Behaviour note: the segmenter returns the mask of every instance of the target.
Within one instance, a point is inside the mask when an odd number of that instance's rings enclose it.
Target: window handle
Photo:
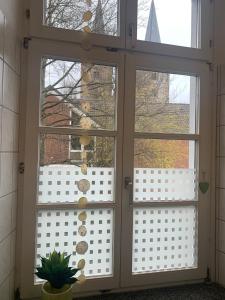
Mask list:
[[[131,177],[125,177],[125,182],[124,180],[125,188],[128,192],[128,197],[129,205],[132,205],[133,203],[133,183]]]
[[[131,47],[134,48],[136,47],[135,31],[135,27],[134,23],[130,23],[129,26],[129,37],[131,37]]]

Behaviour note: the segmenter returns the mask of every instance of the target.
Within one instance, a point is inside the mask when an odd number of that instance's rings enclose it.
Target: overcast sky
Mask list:
[[[160,35],[161,41],[163,43],[190,47],[191,43],[191,0],[154,0]],[[190,76],[172,75],[170,83],[170,101],[176,103],[189,103],[190,99]],[[152,0],[138,0],[138,39],[144,40],[146,31],[151,4]]]
[[[165,43],[183,46],[190,46],[191,42],[191,0],[154,0],[155,4],[157,17],[161,39],[162,42]],[[149,13],[151,5],[152,0],[138,0],[138,16],[139,20],[138,23],[142,26],[138,26],[138,39],[144,40],[148,21]]]

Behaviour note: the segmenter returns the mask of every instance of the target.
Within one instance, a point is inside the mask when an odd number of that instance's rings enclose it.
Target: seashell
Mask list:
[[[85,221],[87,219],[87,215],[85,211],[81,212],[78,216],[79,221]]]
[[[88,245],[87,242],[83,241],[82,241],[78,243],[76,247],[76,252],[81,255],[85,254],[86,253],[88,249]]]

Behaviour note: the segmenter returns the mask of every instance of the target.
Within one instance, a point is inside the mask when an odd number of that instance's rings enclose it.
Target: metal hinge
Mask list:
[[[118,50],[118,48],[112,48],[114,47],[110,48],[112,47],[107,47],[106,50],[110,52],[117,52]]]
[[[24,37],[23,41],[23,45],[24,49],[28,49],[29,47],[29,43],[31,40],[31,38],[29,37]]]
[[[30,9],[26,9],[25,11],[25,15],[27,19],[30,19]]]
[[[20,162],[18,167],[18,171],[20,174],[24,174],[25,169],[25,165],[24,162]]]

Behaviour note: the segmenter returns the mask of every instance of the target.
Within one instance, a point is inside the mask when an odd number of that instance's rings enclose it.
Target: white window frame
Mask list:
[[[124,94],[124,71],[123,60],[120,54],[116,53],[110,53],[105,50],[100,49],[96,49],[90,52],[86,52],[79,47],[52,41],[45,41],[45,43],[37,39],[32,41],[30,44],[28,62],[28,77],[26,101],[26,107],[27,111],[26,118],[25,149],[24,160],[26,166],[24,174],[24,186],[22,214],[21,227],[22,236],[21,241],[21,262],[20,275],[21,297],[26,298],[38,297],[41,293],[41,284],[34,284],[36,241],[36,213],[38,208],[56,208],[77,209],[78,205],[74,203],[58,205],[57,204],[47,205],[37,204],[38,173],[39,151],[39,137],[40,133],[72,134],[79,135],[86,134],[91,136],[115,137],[115,149],[116,153],[115,168],[115,203],[93,203],[88,204],[87,208],[114,208],[114,236],[113,267],[113,276],[89,279],[85,285],[74,285],[74,292],[78,292],[96,291],[115,288],[119,288],[120,258],[120,250],[117,246],[120,242],[121,205],[122,159],[122,137],[123,133],[122,128],[123,104],[121,100]],[[98,130],[85,130],[69,128],[50,128],[46,126],[39,126],[39,100],[41,88],[40,82],[41,58],[46,56],[75,61],[90,59],[93,63],[117,66],[118,68],[117,131]]]
[[[126,6],[125,0],[121,0],[119,4],[118,11],[119,16],[120,20],[118,20],[120,25],[118,26],[120,35],[118,36],[114,36],[91,33],[90,34],[79,31],[50,27],[42,24],[43,16],[43,0],[30,0],[29,5],[30,12],[30,16],[29,33],[31,37],[36,37],[56,40],[67,41],[80,44],[85,48],[86,47],[100,46],[109,47],[121,48],[125,48],[125,16]]]
[[[133,142],[135,137],[139,138],[179,140],[193,140],[197,142],[196,151],[197,157],[196,167],[199,174],[199,181],[205,180],[210,181],[211,167],[210,161],[211,157],[211,148],[210,146],[211,130],[210,87],[210,75],[209,66],[203,62],[189,61],[182,59],[152,55],[139,54],[141,55],[128,55],[126,59],[127,65],[126,69],[125,106],[125,111],[130,117],[129,121],[125,122],[124,133],[124,142],[130,150],[129,153],[124,153],[123,162],[123,169],[124,175],[133,179]],[[174,74],[181,74],[200,77],[200,102],[197,106],[197,115],[199,115],[199,126],[196,134],[145,133],[134,133],[134,128],[129,124],[134,124],[135,114],[135,95],[136,69],[142,69],[159,72],[166,72]],[[202,280],[207,277],[207,268],[209,264],[210,248],[210,225],[208,220],[210,219],[210,193],[204,194],[198,191],[198,202],[192,201],[188,201],[182,204],[178,201],[169,203],[168,206],[178,205],[190,205],[194,204],[198,209],[198,267],[193,269],[173,271],[147,273],[143,274],[132,275],[132,234],[133,207],[159,207],[165,205],[162,200],[161,204],[157,203],[134,203],[130,206],[127,190],[123,190],[123,199],[127,199],[122,204],[122,219],[124,219],[122,233],[122,257],[127,257],[127,260],[122,260],[121,265],[122,272],[121,278],[123,287],[131,287],[135,285],[157,285],[163,282],[168,284],[190,280]]]
[[[201,38],[200,44],[202,48],[194,48],[149,42],[141,41],[137,41],[137,0],[120,0],[119,9],[120,21],[120,36],[110,36],[93,33],[88,34],[79,31],[48,27],[42,24],[43,14],[43,0],[30,0],[29,5],[30,12],[29,31],[29,36],[64,41],[81,44],[85,48],[90,48],[96,46],[123,49],[127,49],[131,51],[139,51],[154,54],[169,55],[175,57],[191,58],[211,62],[212,58],[213,32],[213,14],[214,8],[213,1],[209,0],[200,0],[199,11],[201,23],[198,26],[200,32]]]
[[[86,134],[117,137],[116,147],[118,156],[116,161],[117,181],[116,198],[118,202],[114,203],[114,208],[117,212],[114,222],[118,225],[115,229],[115,246],[123,242],[121,258],[122,275],[120,272],[120,249],[114,246],[114,272],[115,276],[111,278],[94,279],[79,287],[75,285],[74,291],[85,292],[90,291],[94,292],[107,289],[131,288],[131,286],[157,285],[163,281],[165,284],[171,282],[171,273],[173,277],[173,283],[188,279],[192,280],[205,278],[206,266],[210,262],[209,253],[203,249],[204,245],[208,245],[208,236],[204,232],[210,232],[209,228],[210,194],[204,195],[199,194],[199,208],[202,212],[200,218],[204,220],[199,228],[199,234],[202,238],[199,251],[202,255],[200,259],[200,268],[195,272],[189,271],[179,271],[176,276],[170,272],[139,276],[131,276],[131,244],[128,252],[127,242],[131,243],[132,225],[131,209],[128,204],[128,198],[127,191],[123,189],[123,177],[128,176],[133,176],[133,166],[129,162],[133,161],[132,151],[122,157],[123,151],[123,143],[132,149],[131,137],[135,134],[130,125],[134,121],[135,73],[135,66],[148,68],[155,71],[197,75],[202,78],[201,91],[201,99],[206,99],[200,101],[200,138],[205,142],[200,146],[199,154],[201,158],[199,167],[200,175],[204,171],[207,175],[207,180],[210,181],[210,141],[211,123],[209,94],[209,68],[207,64],[212,58],[212,50],[209,44],[212,28],[212,0],[202,0],[201,14],[202,40],[202,49],[197,49],[138,41],[129,36],[129,24],[133,24],[135,29],[137,0],[120,0],[120,27],[121,33],[119,37],[107,36],[95,34],[85,34],[81,32],[48,27],[42,25],[42,0],[29,0],[31,14],[29,24],[29,34],[32,38],[28,52],[28,77],[26,103],[26,116],[25,153],[24,158],[25,166],[23,196],[21,233],[22,231],[20,275],[21,296],[25,298],[36,297],[40,295],[41,289],[40,285],[34,285],[33,279],[35,256],[36,208],[38,154],[39,118],[40,72],[40,61],[43,56],[54,56],[60,59],[64,58],[69,60],[88,59],[96,63],[117,64],[119,69],[119,92],[118,99],[125,99],[123,108],[123,101],[118,101],[117,114],[118,131],[108,131],[92,130]],[[84,131],[69,129],[50,129],[46,127],[40,131],[70,134],[80,134]],[[122,133],[124,111],[130,115],[130,120],[127,120]],[[107,52],[106,47],[113,48],[121,48],[118,52]],[[193,138],[198,139],[198,135],[186,135],[187,140]],[[128,211],[128,215],[121,215],[121,207],[123,212]],[[121,216],[124,224],[121,234]],[[172,139],[175,135],[166,135]],[[147,54],[139,54],[143,51]],[[75,208],[74,203],[70,206]],[[99,207],[105,206],[100,203]],[[126,76],[126,87],[124,80]]]
[[[130,10],[128,10],[126,28],[126,32],[129,33],[129,29],[133,27],[133,36],[126,35],[126,47],[133,50],[143,52],[154,54],[168,55],[174,57],[179,57],[210,61],[212,60],[212,38],[213,34],[212,30],[213,26],[213,5],[212,1],[208,0],[200,0],[199,11],[200,16],[201,24],[198,25],[201,37],[200,44],[202,48],[192,48],[180,46],[171,45],[167,44],[141,41],[137,40],[137,0],[130,0]],[[193,0],[191,1],[197,1]],[[196,26],[196,24],[193,25]]]

